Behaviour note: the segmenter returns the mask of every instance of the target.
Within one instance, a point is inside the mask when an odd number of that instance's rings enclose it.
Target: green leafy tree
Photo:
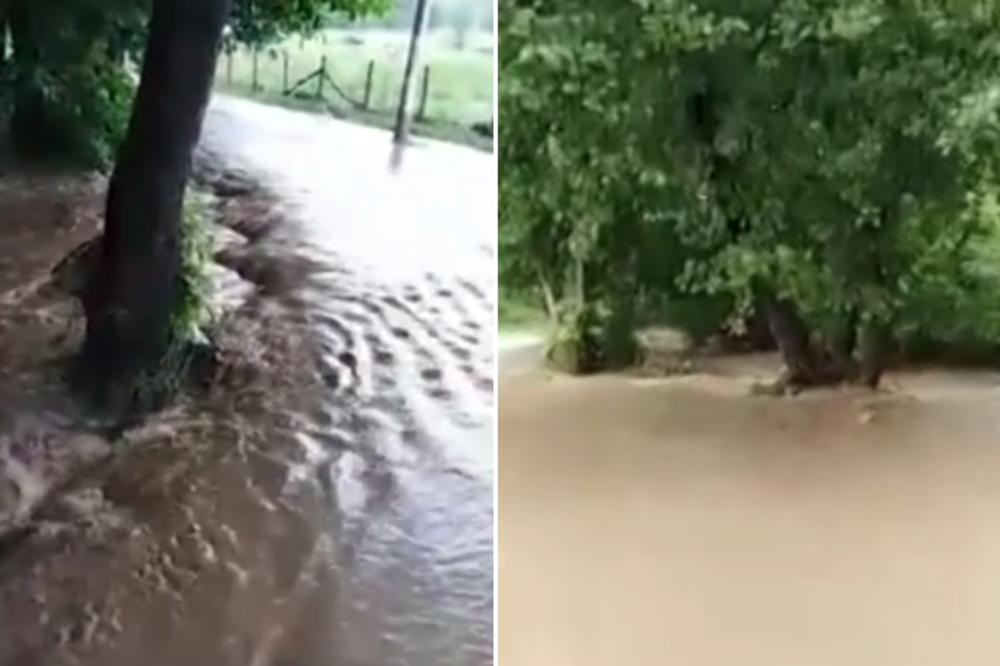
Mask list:
[[[28,158],[53,158],[97,166],[109,165],[124,135],[127,110],[135,90],[124,67],[126,54],[139,61],[144,52],[153,3],[149,0],[1,0],[0,5],[0,35],[10,33],[12,45],[11,61],[3,68],[0,89],[12,111],[10,121],[16,148]],[[287,0],[234,0],[225,16],[230,40],[245,43],[264,43],[294,32],[308,32],[322,27],[325,20],[334,10],[348,17],[386,10],[389,0],[310,0],[304,3]]]
[[[631,321],[637,244],[628,242],[626,234],[635,239],[642,221],[629,210],[629,187],[639,165],[634,149],[622,141],[624,126],[614,124],[628,110],[618,74],[612,27],[598,12],[578,10],[546,15],[501,2],[501,142],[501,269],[506,286],[538,285],[549,315],[558,326],[551,355],[559,364],[580,371],[630,360],[635,348],[619,332]]]
[[[133,395],[136,382],[186,342],[172,325],[177,310],[185,308],[182,269],[185,259],[181,217],[194,151],[209,98],[224,31],[229,25],[238,39],[265,40],[288,30],[302,30],[317,26],[326,11],[364,12],[384,8],[382,0],[342,0],[295,2],[288,0],[58,0],[40,3],[29,0],[5,0],[0,25],[9,26],[13,41],[12,81],[14,104],[12,127],[20,140],[53,136],[50,129],[76,126],[83,133],[105,133],[108,153],[114,155],[103,234],[94,269],[81,295],[88,321],[80,374],[101,399],[119,404]],[[121,56],[142,42],[140,82],[127,113],[127,129],[122,130],[114,110],[124,97],[119,78],[125,74]]]
[[[570,213],[570,233],[551,232],[564,240],[597,226],[616,238],[626,224],[671,228],[660,251],[664,260],[683,264],[672,286],[688,292],[728,297],[734,305],[732,322],[743,322],[751,308],[764,309],[788,366],[788,382],[803,384],[857,376],[872,386],[878,382],[892,338],[907,326],[908,302],[929,276],[911,269],[943,246],[955,246],[949,268],[956,276],[962,269],[963,247],[984,230],[981,201],[994,186],[996,135],[997,10],[993,3],[878,2],[873,0],[831,3],[639,0],[617,3],[594,0],[560,5],[507,2],[501,19],[503,134],[503,207],[516,198],[517,221],[503,217],[509,252],[554,265],[525,240],[543,237],[556,216]],[[592,194],[596,182],[633,193],[632,220],[623,220]],[[539,148],[553,142],[599,166],[590,173]],[[641,287],[649,277],[616,260],[611,280],[620,284],[631,274]],[[599,242],[586,248],[587,262],[600,263],[615,255]],[[588,201],[574,210],[552,195],[565,187]],[[587,88],[575,101],[560,96],[576,86]],[[520,273],[517,262],[506,259],[508,279]],[[584,62],[600,62],[600,70],[580,68]],[[545,251],[574,256],[549,243]],[[571,184],[573,177],[586,178],[588,185]]]

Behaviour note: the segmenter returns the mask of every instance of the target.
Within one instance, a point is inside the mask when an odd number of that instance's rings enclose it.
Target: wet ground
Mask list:
[[[940,370],[910,371],[890,376],[885,394],[830,389],[785,399],[748,396],[750,383],[774,375],[776,360],[768,356],[717,358],[687,376],[653,380],[614,375],[572,380],[525,368],[511,373],[501,356],[500,409],[500,578],[498,659],[507,666],[608,666],[612,665],[881,666],[886,664],[984,666],[1000,661],[996,620],[1000,612],[1000,374]]]
[[[215,191],[226,233],[219,232],[223,373],[208,394],[110,440],[98,423],[89,428],[59,392],[54,358],[71,350],[80,332],[59,333],[73,309],[41,287],[45,268],[74,244],[53,239],[54,218],[29,201],[16,217],[7,206],[1,228],[36,229],[33,241],[11,239],[12,246],[38,248],[39,262],[0,273],[7,311],[28,322],[8,329],[12,341],[35,325],[34,344],[23,342],[24,355],[4,357],[7,392],[23,397],[0,444],[15,452],[6,469],[24,469],[32,483],[11,483],[7,505],[25,505],[0,542],[0,663],[337,665],[492,664],[493,544],[493,365],[495,172],[489,155],[439,144],[421,143],[407,151],[400,170],[389,170],[389,134],[241,101],[218,99],[209,114],[197,168],[203,185]],[[97,461],[60,477],[57,461],[69,444]],[[50,485],[53,478],[62,486],[23,501],[25,488]],[[83,192],[63,209],[77,210],[94,196]],[[39,323],[37,311],[56,313]]]

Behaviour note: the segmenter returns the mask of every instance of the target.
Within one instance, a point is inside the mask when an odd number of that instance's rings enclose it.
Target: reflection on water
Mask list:
[[[109,580],[93,610],[95,632],[78,641],[72,626],[88,626],[84,610],[46,598],[47,624],[58,630],[60,608],[66,607],[66,643],[95,663],[201,663],[326,665],[483,665],[492,663],[493,544],[493,295],[495,291],[495,172],[489,155],[438,144],[417,145],[408,152],[402,171],[389,171],[389,134],[235,100],[219,99],[209,113],[197,166],[222,198],[221,209],[235,232],[219,254],[238,304],[228,327],[251,364],[230,369],[206,414],[168,416],[132,437],[139,441],[98,474],[97,488],[109,507],[124,509],[133,537],[85,574],[92,581]],[[45,582],[10,585],[10,604],[27,604],[53,587],[51,572]],[[46,571],[86,566],[80,548],[40,566]],[[12,653],[0,637],[0,654],[45,654],[40,641],[23,640]],[[131,577],[161,592],[152,598],[121,582]],[[32,550],[7,559],[8,572]]]

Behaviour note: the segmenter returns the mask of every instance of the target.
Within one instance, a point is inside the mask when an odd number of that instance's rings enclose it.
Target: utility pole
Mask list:
[[[416,62],[419,42],[424,28],[429,0],[417,0],[408,53],[404,73],[393,136],[393,143],[399,153],[408,140],[410,119],[409,114],[409,98],[412,80],[416,67]]]

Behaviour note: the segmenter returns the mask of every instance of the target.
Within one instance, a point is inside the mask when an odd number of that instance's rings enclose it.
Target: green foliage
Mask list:
[[[141,59],[151,5],[150,0],[8,0],[0,5],[0,33],[11,32],[12,54],[0,72],[0,117],[8,117],[17,147],[30,158],[58,158],[95,167],[110,162],[125,131],[133,91],[126,68],[126,55]],[[261,43],[282,37],[293,32],[314,30],[334,10],[353,16],[385,11],[389,6],[389,0],[234,0],[230,28],[231,40]]]
[[[617,298],[604,297],[590,301],[572,300],[559,305],[546,347],[546,356],[550,364],[558,369],[576,374],[591,373],[602,369],[621,368],[631,364],[638,358],[638,343],[635,336],[634,308],[627,295],[618,293]]]
[[[599,368],[600,352],[598,345],[600,334],[599,327],[595,321],[594,307],[572,303],[561,310],[546,346],[545,355],[550,365],[557,369],[574,374],[582,374],[592,372]]]
[[[535,330],[544,330],[547,321],[541,298],[534,294],[515,291],[508,288],[501,288],[499,292],[498,305],[498,316],[500,328],[510,330],[522,329]]]
[[[643,262],[639,253],[653,216],[635,208],[636,182],[642,171],[637,152],[622,142],[618,124],[628,111],[615,68],[616,52],[606,44],[616,39],[604,17],[593,11],[570,11],[544,16],[508,2],[500,5],[500,59],[501,63],[500,118],[501,201],[500,238],[501,276],[505,285],[525,287],[540,284],[561,304],[554,346],[560,357],[567,348],[582,355],[580,363],[555,361],[560,365],[588,367],[603,358],[629,356],[627,343],[603,349],[603,343],[622,339],[617,330],[618,322],[631,320],[632,299],[621,298],[636,286],[636,271]],[[657,183],[649,183],[642,194],[655,199]]]
[[[997,214],[996,198],[994,194],[988,198],[978,216],[983,223],[975,226],[949,225],[949,232],[925,231],[925,236],[910,241],[925,248],[900,277],[901,290],[905,291],[905,298],[900,298],[896,333],[905,352],[910,356],[944,355],[953,360],[984,362],[997,362],[1000,358],[1000,309],[997,298],[1000,293],[1000,218]]]
[[[181,269],[178,279],[178,304],[171,317],[171,328],[167,350],[157,366],[143,371],[133,385],[132,408],[141,411],[154,410],[169,402],[181,392],[190,377],[190,368],[197,354],[206,353],[211,347],[211,329],[214,317],[211,307],[212,284],[210,270],[214,245],[212,231],[212,199],[209,193],[193,190],[186,195],[181,226]]]
[[[605,307],[613,290],[635,291],[639,307],[689,296],[730,303],[729,326],[739,330],[762,293],[791,297],[810,325],[822,334],[838,329],[852,312],[893,329],[900,338],[915,335],[954,340],[958,335],[939,318],[921,315],[932,303],[952,305],[952,319],[975,318],[963,332],[998,340],[994,311],[979,296],[986,288],[974,265],[944,251],[997,218],[980,203],[996,187],[1000,56],[1000,4],[858,0],[835,3],[776,1],[578,0],[568,3],[501,1],[501,278],[505,285],[553,284],[560,301],[576,301],[575,311]],[[565,276],[581,265],[587,277],[582,287]]]
[[[13,50],[0,79],[0,97],[5,99],[6,115],[11,121],[14,146],[22,156],[31,159],[59,159],[90,166],[102,166],[110,162],[123,135],[134,88],[117,59],[120,51],[118,34],[137,18],[127,10],[133,3],[59,0],[42,5],[30,4],[22,0],[7,2],[8,13],[0,17],[0,31],[9,29]],[[111,9],[121,11],[118,15],[110,14]]]
[[[245,96],[271,104],[335,115],[351,121],[387,128],[393,127],[401,80],[400,54],[406,50],[409,33],[377,30],[361,30],[356,26],[349,29],[328,29],[308,37],[296,36],[287,38],[257,53],[256,88],[254,84],[254,46],[233,49],[219,60],[216,79],[219,89],[225,93]],[[425,117],[416,119],[412,130],[419,135],[490,148],[493,138],[483,139],[470,128],[475,123],[489,121],[493,113],[493,80],[492,35],[480,32],[469,36],[469,49],[457,51],[448,32],[437,31],[426,34],[421,43],[421,62],[431,68]],[[368,111],[359,109],[326,86],[322,100],[317,98],[317,87],[313,83],[289,97],[283,94],[285,87],[303,79],[318,68],[323,57],[327,58],[329,74],[344,93],[355,101],[363,101],[369,63],[374,63]]]
[[[210,306],[211,284],[210,269],[214,245],[211,222],[211,195],[195,190],[187,192],[181,223],[181,255],[182,261],[179,279],[179,302],[172,319],[173,338],[186,342],[203,342],[207,340],[207,329],[211,325],[212,313]]]
[[[193,358],[191,347],[174,339],[170,344],[157,366],[153,368],[148,368],[141,372],[131,385],[132,390],[129,399],[128,409],[135,413],[143,413],[158,410],[169,404],[183,392]]]
[[[106,167],[112,163],[118,146],[123,138],[134,90],[133,84],[120,68],[108,59],[104,50],[97,47],[91,47],[82,59],[58,71],[40,71],[35,82],[42,106],[38,111],[45,115],[46,121],[36,126],[38,131],[16,135],[16,144],[25,156],[57,156],[85,166]]]
[[[644,304],[645,324],[666,325],[681,331],[696,344],[703,344],[713,335],[731,326],[730,319],[734,309],[732,300],[727,293],[715,295],[688,295],[682,294],[666,297],[659,300],[650,298]],[[740,319],[741,326],[746,324]]]
[[[291,2],[287,0],[235,0],[230,24],[233,38],[238,42],[262,44],[275,41],[290,34],[308,34],[325,27],[332,13],[352,19],[368,15],[385,14],[393,5],[392,0],[310,0]]]

